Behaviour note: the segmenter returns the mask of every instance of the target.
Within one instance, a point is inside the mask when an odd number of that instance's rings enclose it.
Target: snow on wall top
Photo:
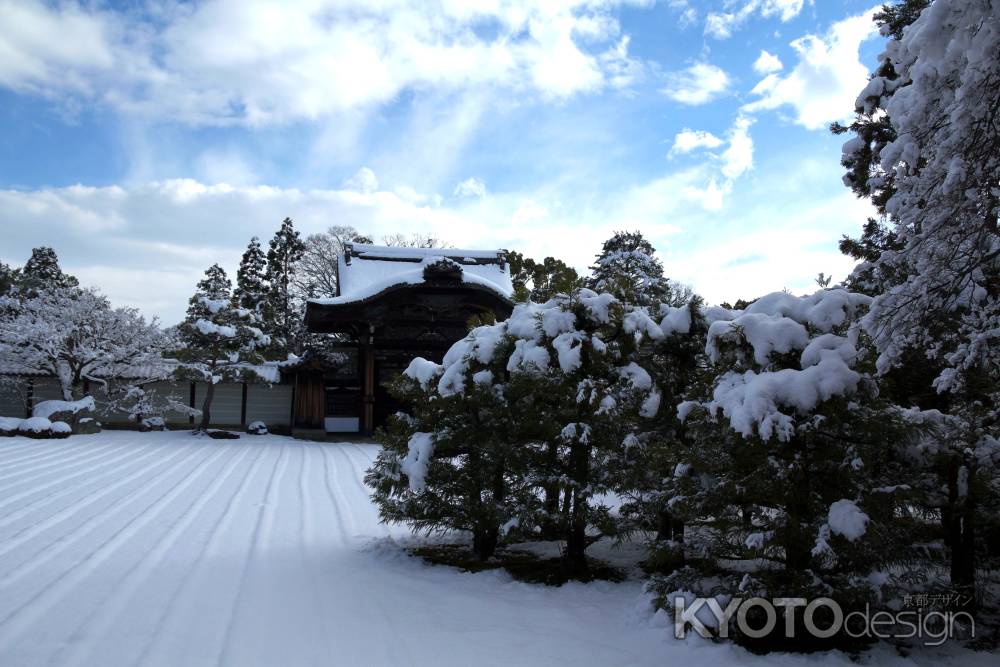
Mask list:
[[[509,268],[503,257],[503,250],[481,250],[442,248],[411,248],[391,247],[362,244],[348,244],[338,263],[338,297],[312,300],[313,304],[332,305],[361,301],[397,285],[416,285],[425,283],[424,268],[447,259],[456,264],[460,270],[462,283],[481,286],[508,298],[512,296],[513,290]]]
[[[95,369],[90,376],[100,378],[113,376],[128,380],[151,381],[172,379],[174,370],[178,367],[179,363],[176,359],[164,358],[141,363],[133,364],[121,369]],[[262,364],[241,364],[236,368],[244,368],[253,372],[264,382],[273,384],[281,382],[281,368],[291,362],[266,361]],[[39,369],[30,368],[0,357],[0,375],[47,376],[52,375],[48,371]]]

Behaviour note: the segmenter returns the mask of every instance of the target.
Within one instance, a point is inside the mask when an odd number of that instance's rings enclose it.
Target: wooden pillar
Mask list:
[[[189,407],[193,409],[195,408],[196,398],[196,383],[192,381],[189,388]],[[195,419],[193,414],[189,416],[189,424],[195,424]]]
[[[360,350],[359,367],[361,378],[362,404],[362,417],[361,432],[368,437],[374,433],[374,397],[375,383],[374,360],[372,337],[370,333],[362,341]]]
[[[247,409],[248,389],[248,383],[243,381],[242,386],[241,409],[241,426],[246,426]]]
[[[297,400],[299,400],[298,383],[299,385],[299,371],[295,371],[292,386],[290,406],[289,425],[289,433],[294,435],[294,429],[296,425],[297,405]]]
[[[32,415],[34,404],[34,378],[29,376],[27,380],[27,385],[26,389],[25,402],[26,411],[25,418],[30,418]]]

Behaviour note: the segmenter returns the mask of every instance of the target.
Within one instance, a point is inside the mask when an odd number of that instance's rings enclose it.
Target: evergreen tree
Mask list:
[[[645,369],[636,362],[638,346],[645,334],[662,335],[658,325],[641,311],[630,312],[611,296],[582,288],[539,304],[530,302],[518,305],[508,321],[476,328],[448,351],[441,366],[418,358],[408,367],[405,396],[413,411],[397,422],[402,431],[385,438],[386,447],[369,477],[384,517],[423,529],[440,529],[469,524],[470,507],[481,524],[477,544],[496,545],[493,537],[501,525],[517,526],[521,531],[552,522],[565,543],[564,564],[572,576],[587,573],[586,547],[601,536],[618,534],[617,518],[597,499],[612,489],[613,478],[605,473],[611,459],[620,458],[638,419],[655,415],[660,397]],[[457,497],[459,486],[472,495]],[[546,493],[554,485],[555,495]]]
[[[18,287],[23,290],[33,290],[49,288],[71,288],[78,287],[79,283],[76,278],[63,272],[59,265],[57,256],[52,247],[35,247],[29,259],[20,271],[18,282]]]
[[[237,306],[258,312],[262,309],[267,298],[266,277],[266,257],[261,249],[258,238],[254,236],[250,241],[247,248],[243,255],[237,273],[237,280],[234,298]]]
[[[914,490],[923,477],[910,446],[919,434],[903,411],[882,399],[872,378],[874,359],[859,327],[871,298],[838,288],[799,298],[780,292],[761,297],[742,312],[702,309],[707,328],[704,359],[677,411],[687,445],[675,449],[674,471],[663,478],[661,502],[696,530],[696,544],[688,545],[716,566],[708,575],[712,589],[690,580],[682,583],[701,593],[737,595],[748,590],[765,597],[816,597],[831,589],[839,592],[838,602],[848,609],[893,598],[898,580],[858,584],[873,568],[889,570],[919,557],[911,548],[923,519]],[[770,566],[751,573],[725,570],[721,560],[769,562]],[[692,571],[684,570],[657,580],[656,587],[664,592],[675,590]]]
[[[17,284],[20,274],[20,270],[12,267],[0,261],[0,297],[6,294]]]
[[[910,0],[884,8],[875,18],[890,41],[873,76],[858,98],[855,122],[848,127],[834,126],[834,131],[854,133],[844,145],[845,182],[860,196],[870,198],[881,217],[868,223],[860,240],[845,239],[841,248],[861,261],[849,282],[876,297],[865,325],[879,352],[878,367],[885,388],[894,399],[944,411],[949,419],[933,455],[927,462],[948,494],[940,511],[955,585],[969,588],[975,581],[976,527],[997,507],[996,456],[983,453],[995,449],[997,424],[1000,419],[1000,360],[996,322],[1000,316],[1000,230],[997,223],[1000,206],[996,175],[1000,169],[1000,130],[987,111],[1000,105],[1000,62],[995,55],[1000,48],[995,7],[985,0]]]
[[[520,302],[530,300],[540,304],[559,294],[568,294],[577,288],[583,286],[583,282],[575,270],[559,260],[549,256],[538,262],[519,253],[512,251],[507,254],[514,290],[514,300]]]
[[[683,562],[684,525],[678,515],[671,510],[672,495],[664,482],[688,465],[688,451],[694,444],[673,408],[678,405],[691,390],[705,362],[704,352],[707,323],[700,298],[692,296],[688,304],[676,307],[661,305],[658,313],[661,336],[654,336],[650,344],[642,347],[640,351],[642,365],[648,369],[661,395],[662,409],[637,432],[615,468],[608,471],[616,478],[615,487],[623,501],[620,510],[623,521],[623,532],[650,536],[648,566],[655,570],[669,572]]]
[[[305,253],[306,247],[290,218],[285,218],[280,228],[270,242],[267,254],[267,268],[266,273],[268,292],[266,315],[267,330],[272,339],[273,350],[276,355],[283,357],[298,350],[302,331],[303,303],[296,297],[293,288],[298,263]]]
[[[655,248],[638,232],[616,232],[612,237],[604,242],[602,249],[591,269],[592,273],[588,286],[599,292],[609,292],[624,303],[646,306],[656,303],[671,303],[671,291],[668,281],[664,276],[662,264],[655,256]]]
[[[260,351],[270,345],[270,339],[260,328],[262,320],[258,312],[234,305],[230,282],[224,270],[216,264],[205,271],[205,277],[198,283],[196,292],[190,299],[186,318],[177,329],[183,346],[176,354],[185,363],[177,372],[178,379],[205,382],[206,391],[201,410],[201,421],[197,430],[204,433],[211,423],[211,407],[217,382],[245,379],[254,374],[250,365],[262,362]]]

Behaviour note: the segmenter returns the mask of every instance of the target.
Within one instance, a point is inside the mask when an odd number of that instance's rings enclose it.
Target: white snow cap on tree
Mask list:
[[[748,438],[756,435],[765,440],[775,437],[782,441],[791,440],[797,425],[796,415],[806,416],[832,397],[851,395],[857,388],[862,376],[852,368],[857,358],[855,343],[858,333],[857,322],[871,298],[836,287],[800,297],[781,292],[766,295],[741,312],[732,312],[732,319],[717,318],[708,328],[706,354],[712,363],[727,369],[717,377],[711,399],[702,405],[712,415],[723,414],[735,431]],[[782,367],[775,358],[776,354],[799,352],[798,367]],[[682,422],[696,405],[686,400],[678,406],[677,413]]]

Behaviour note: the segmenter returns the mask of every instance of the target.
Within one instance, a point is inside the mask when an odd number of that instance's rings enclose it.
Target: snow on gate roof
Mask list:
[[[480,250],[445,248],[412,248],[392,247],[363,244],[346,244],[345,251],[338,261],[338,295],[332,298],[312,299],[313,304],[332,305],[361,301],[376,295],[385,290],[398,285],[416,285],[426,282],[424,269],[429,265],[448,259],[458,265],[463,283],[484,287],[506,298],[510,298],[514,294],[505,250]]]

